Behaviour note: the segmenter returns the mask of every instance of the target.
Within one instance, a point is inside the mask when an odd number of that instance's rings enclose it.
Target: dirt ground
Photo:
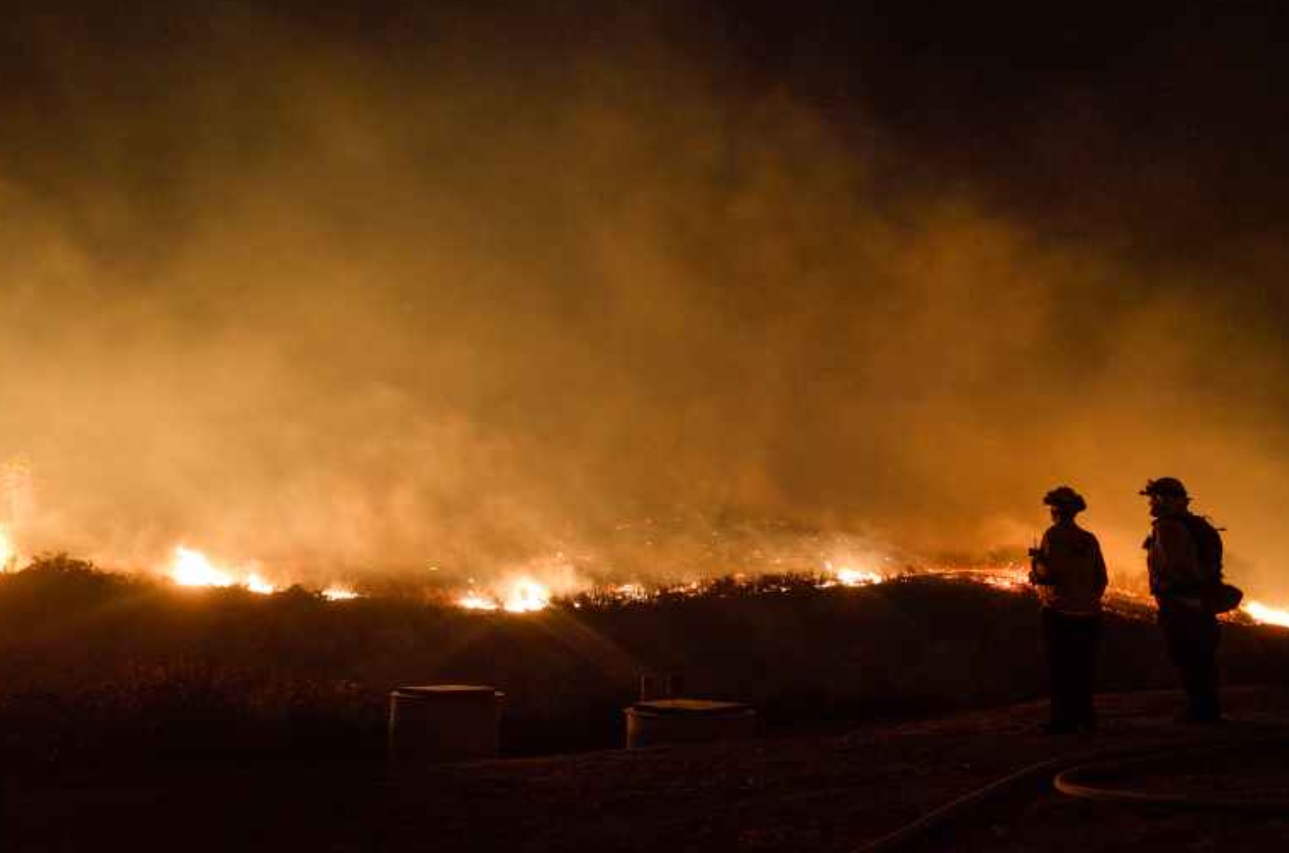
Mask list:
[[[714,851],[851,851],[980,786],[1040,760],[1117,745],[1193,738],[1195,731],[1171,722],[1181,698],[1170,692],[1101,696],[1102,731],[1092,736],[1048,737],[1036,730],[1047,709],[1038,703],[930,720],[866,724],[844,733],[766,738],[726,745],[671,747],[445,765],[394,775],[381,763],[331,760],[324,754],[311,761],[271,761],[239,756],[202,760],[0,768],[3,801],[0,846],[4,851],[395,851]],[[934,850],[1283,850],[1289,842],[1289,815],[1254,815],[1122,806],[1071,799],[1040,784],[1011,794],[957,822],[924,845]],[[1146,768],[1123,782],[1172,790],[1224,791],[1256,796],[1289,792],[1289,749],[1242,758],[1215,759],[1164,771]],[[1282,722],[1289,733],[1289,691],[1243,688],[1226,691],[1231,733]]]

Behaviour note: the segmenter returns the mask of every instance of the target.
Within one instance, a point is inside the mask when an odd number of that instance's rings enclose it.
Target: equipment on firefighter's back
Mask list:
[[[1239,588],[1224,582],[1220,581],[1206,588],[1200,595],[1201,604],[1206,611],[1215,614],[1225,613],[1236,609],[1242,600],[1243,592]]]

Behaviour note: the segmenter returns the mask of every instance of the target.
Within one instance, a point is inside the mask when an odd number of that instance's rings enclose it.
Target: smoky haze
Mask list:
[[[26,551],[64,550],[119,567],[153,567],[181,542],[278,567],[298,578],[331,571],[419,570],[431,562],[481,573],[555,551],[592,547],[621,526],[649,517],[754,518],[851,533],[931,555],[1023,548],[1045,525],[1041,494],[1061,482],[1083,491],[1119,582],[1140,583],[1146,477],[1179,475],[1227,532],[1230,575],[1256,595],[1285,600],[1286,361],[1279,290],[1286,259],[1282,228],[1208,223],[1184,154],[1154,158],[1156,198],[1142,198],[1123,163],[1098,163],[1079,148],[1111,145],[1118,132],[1054,108],[1015,130],[1027,157],[1054,171],[1071,162],[1070,186],[1107,179],[1077,230],[1059,199],[1017,200],[995,166],[962,157],[963,143],[920,128],[916,144],[861,98],[837,111],[709,34],[685,39],[645,12],[583,19],[569,3],[538,31],[467,16],[435,19],[434,38],[414,45],[245,7],[172,32],[158,22],[104,32],[92,22],[28,17],[15,24],[0,166],[0,458],[26,460],[34,498],[11,524]],[[1197,254],[1170,221],[1214,235]],[[1174,241],[1141,249],[1154,232]]]

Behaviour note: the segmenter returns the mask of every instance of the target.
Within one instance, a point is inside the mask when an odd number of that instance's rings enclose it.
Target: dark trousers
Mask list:
[[[1161,603],[1159,623],[1163,631],[1171,659],[1178,671],[1187,696],[1187,719],[1199,722],[1210,722],[1221,718],[1216,657],[1219,640],[1219,625],[1215,616],[1199,609]]]
[[[1054,728],[1094,727],[1096,722],[1093,700],[1096,664],[1101,622],[1100,615],[1070,615],[1045,607],[1042,612],[1043,631],[1051,688],[1051,723]]]

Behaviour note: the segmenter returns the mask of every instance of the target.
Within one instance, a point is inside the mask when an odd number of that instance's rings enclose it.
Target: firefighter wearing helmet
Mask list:
[[[1038,591],[1041,602],[1044,643],[1051,681],[1051,717],[1044,730],[1054,735],[1094,730],[1097,725],[1093,702],[1096,663],[1101,625],[1101,599],[1107,584],[1106,568],[1097,537],[1076,523],[1075,517],[1087,507],[1086,500],[1071,487],[1063,485],[1048,491],[1043,500],[1050,510],[1052,525],[1044,534],[1040,545],[1030,551],[1032,563],[1030,579]]]
[[[1187,706],[1181,721],[1202,724],[1221,721],[1216,654],[1219,640],[1219,624],[1207,595],[1210,590],[1221,588],[1221,536],[1206,519],[1191,512],[1189,506],[1191,499],[1182,481],[1170,476],[1147,481],[1140,494],[1149,499],[1152,529],[1143,546],[1146,550],[1151,592],[1158,604],[1158,620],[1172,661],[1178,672],[1187,696]]]

